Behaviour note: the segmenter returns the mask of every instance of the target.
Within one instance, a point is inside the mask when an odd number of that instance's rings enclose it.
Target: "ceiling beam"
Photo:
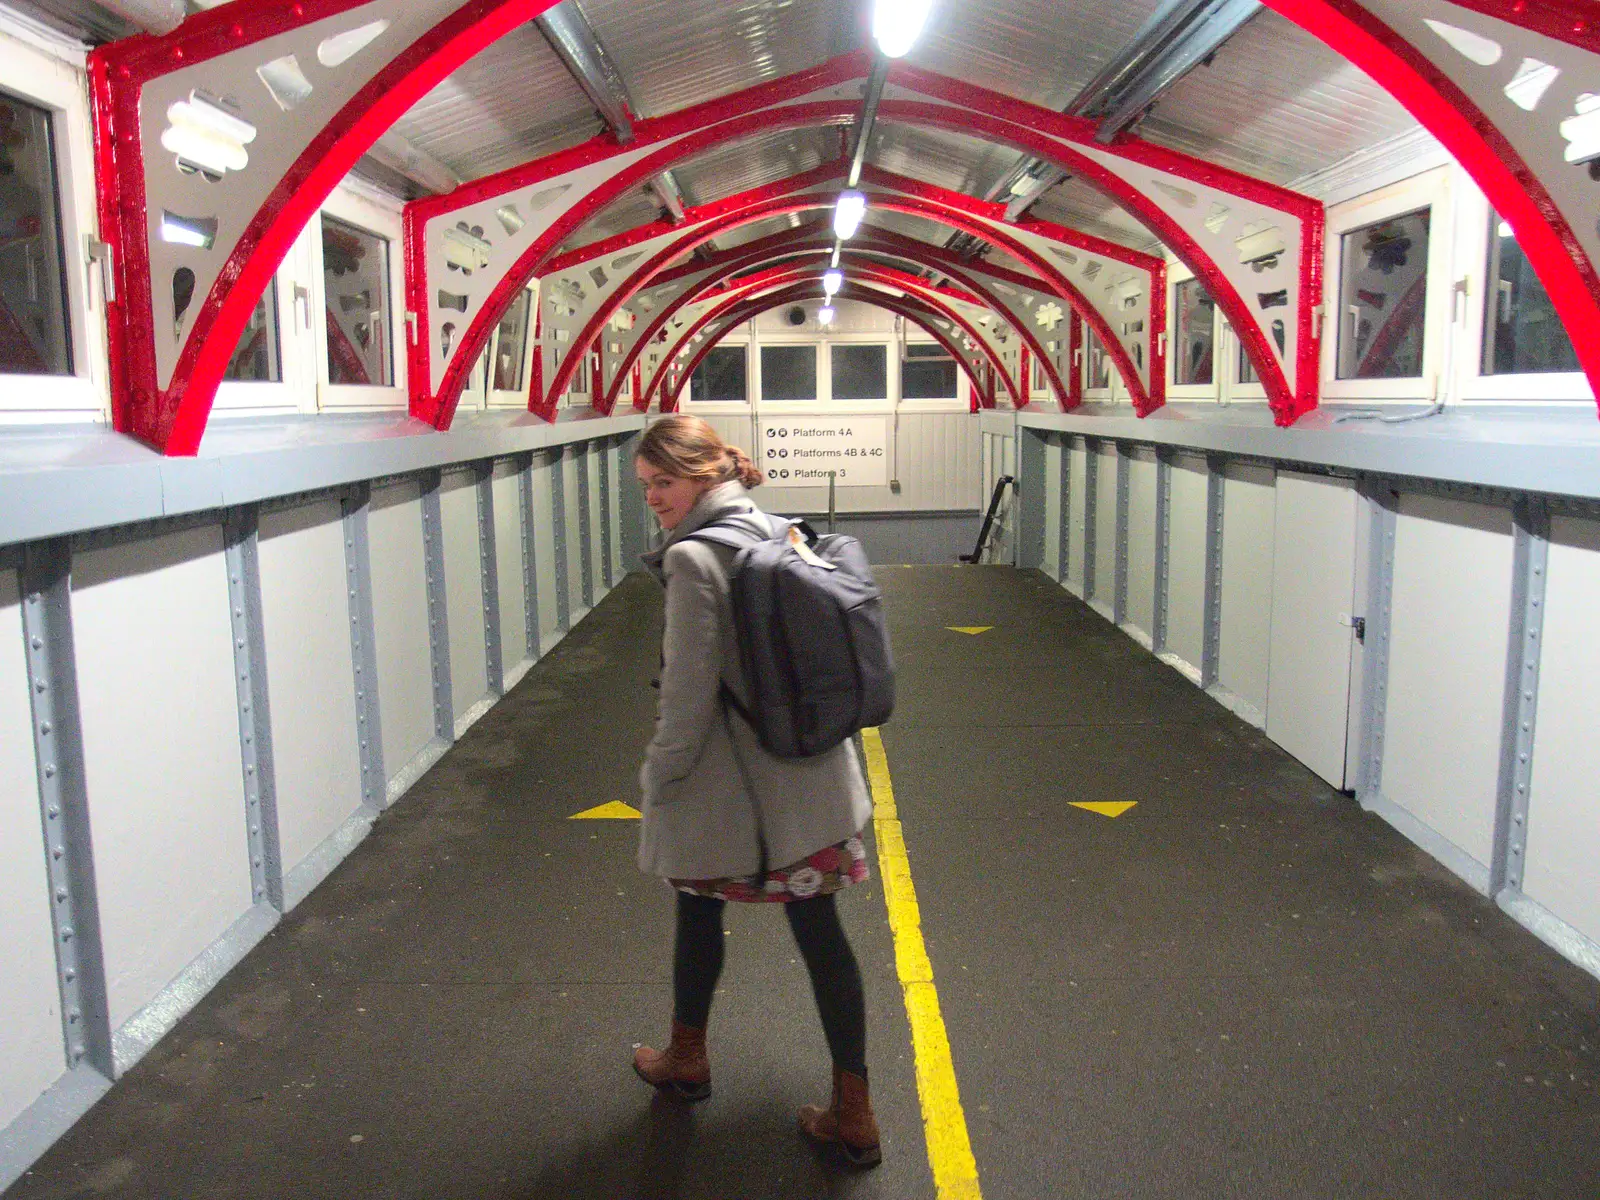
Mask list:
[[[637,115],[637,109],[620,74],[575,0],[565,0],[535,19],[535,24],[611,131],[620,145],[633,141],[633,122]],[[671,170],[651,178],[648,188],[660,202],[667,217],[676,225],[684,220],[685,197]]]

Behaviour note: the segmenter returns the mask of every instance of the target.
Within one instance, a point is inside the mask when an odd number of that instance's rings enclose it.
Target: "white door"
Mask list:
[[[1267,735],[1337,789],[1346,787],[1346,748],[1351,729],[1351,667],[1354,633],[1348,622],[1353,606],[1356,554],[1357,498],[1353,482],[1280,471],[1277,477]]]

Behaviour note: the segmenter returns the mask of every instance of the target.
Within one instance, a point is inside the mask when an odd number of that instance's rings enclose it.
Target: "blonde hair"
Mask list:
[[[747,488],[758,486],[764,479],[764,475],[743,450],[725,443],[711,426],[702,418],[683,414],[671,414],[651,424],[641,439],[635,456],[650,465],[671,475],[689,480],[724,482],[736,479]]]

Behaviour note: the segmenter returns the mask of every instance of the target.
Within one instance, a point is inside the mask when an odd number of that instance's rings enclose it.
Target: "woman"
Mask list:
[[[744,705],[748,697],[735,639],[728,573],[735,551],[690,536],[709,524],[734,525],[768,536],[782,534],[790,523],[760,512],[746,494],[764,478],[743,452],[728,445],[702,419],[674,414],[649,426],[636,453],[636,469],[649,506],[667,535],[665,545],[643,560],[666,586],[666,617],[658,722],[639,776],[643,790],[640,869],[667,879],[678,892],[672,1038],[667,1050],[639,1049],[634,1066],[644,1080],[677,1099],[700,1100],[711,1094],[705,1029],[724,954],[722,911],[727,901],[782,903],[807,966],[833,1061],[834,1087],[830,1106],[800,1109],[800,1130],[816,1142],[837,1144],[853,1166],[869,1166],[881,1161],[879,1135],[868,1096],[862,978],[835,909],[834,892],[868,877],[865,853],[858,835],[872,813],[869,795],[850,741],[814,759],[779,760],[764,751],[752,730],[723,699],[724,686]]]

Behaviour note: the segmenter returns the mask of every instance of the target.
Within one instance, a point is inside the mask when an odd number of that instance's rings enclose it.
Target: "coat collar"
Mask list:
[[[641,556],[641,562],[660,580],[664,579],[662,564],[667,549],[696,531],[717,520],[734,513],[747,513],[758,511],[745,488],[738,480],[728,480],[708,490],[658,548]]]

